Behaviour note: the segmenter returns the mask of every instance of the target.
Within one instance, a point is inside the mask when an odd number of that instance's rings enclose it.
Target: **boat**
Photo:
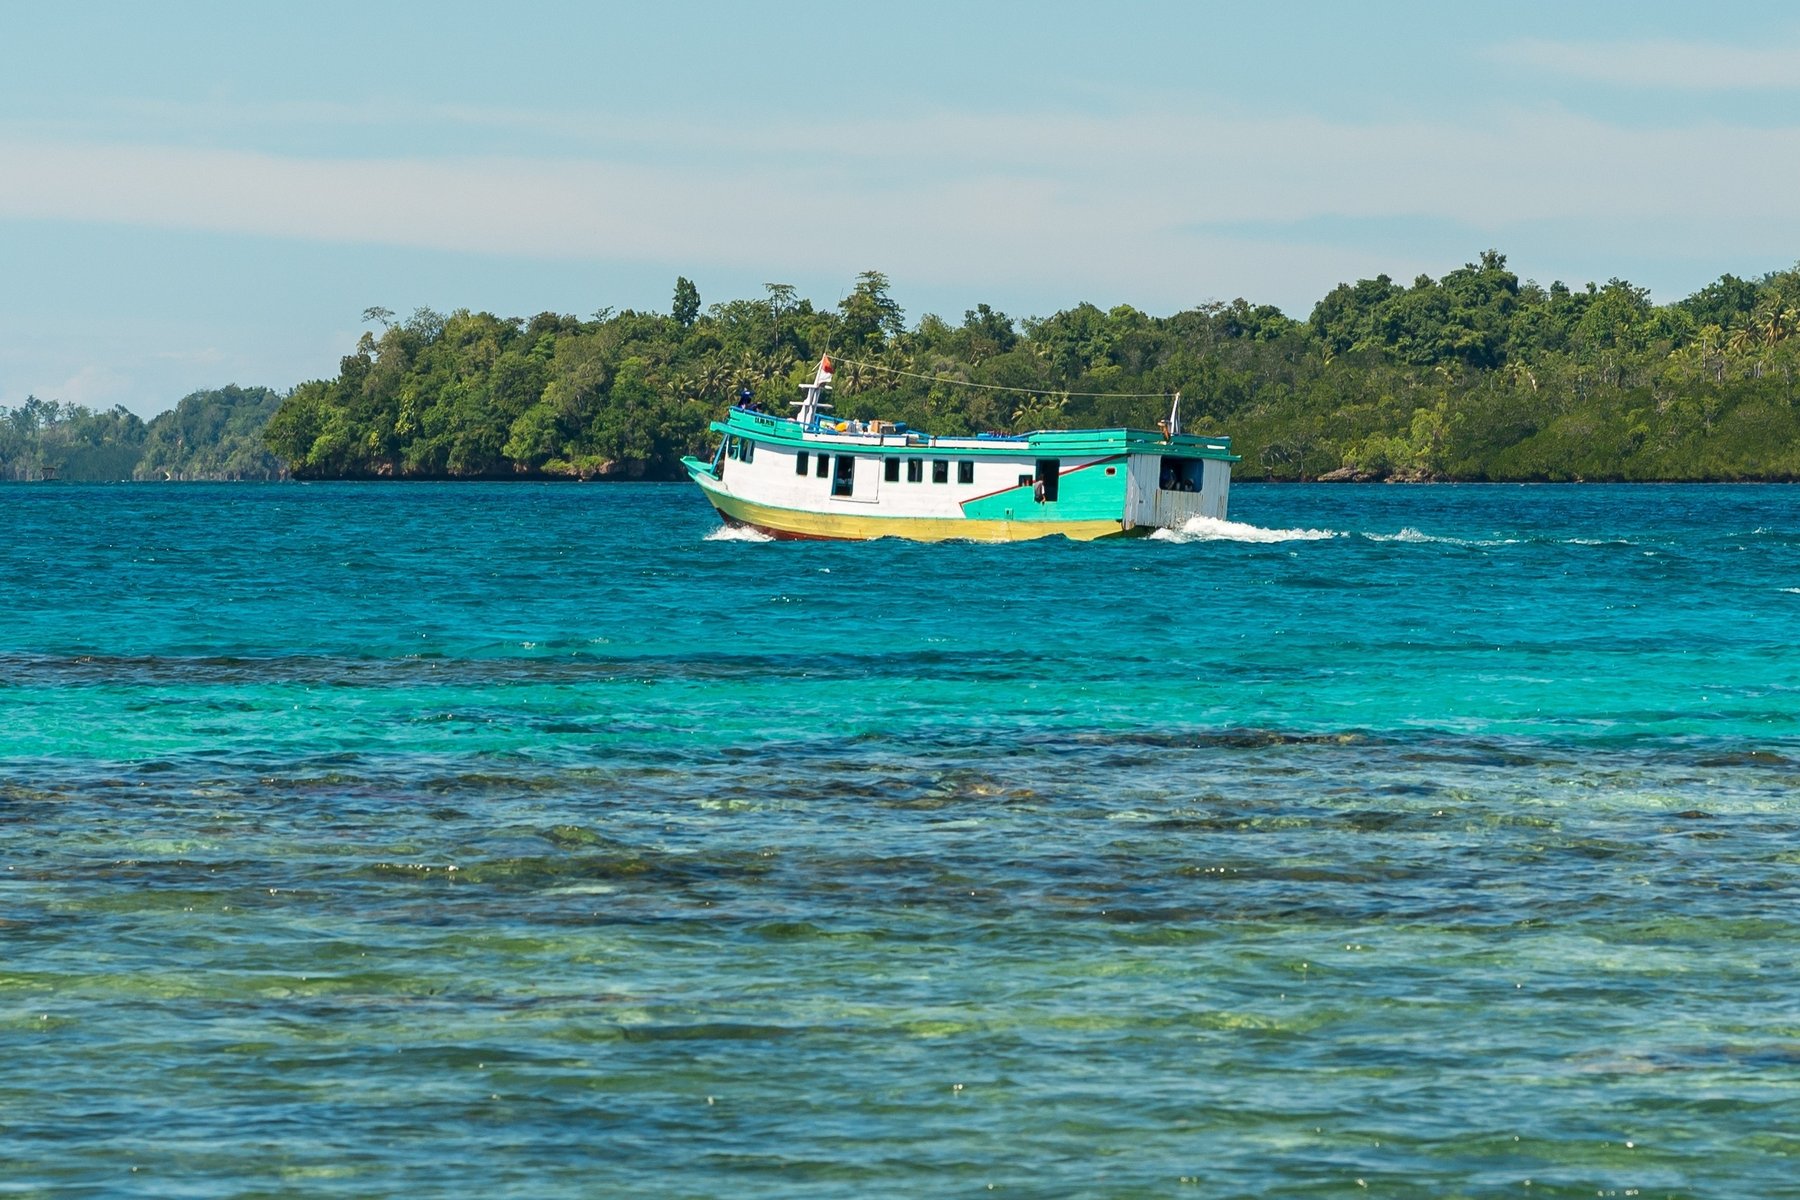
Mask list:
[[[1055,536],[1081,540],[1140,535],[1164,528],[1179,528],[1196,517],[1226,518],[1233,455],[1228,438],[1187,436],[1180,431],[1180,393],[1159,430],[1115,428],[938,437],[888,421],[838,420],[828,398],[835,366],[826,355],[789,416],[762,412],[747,395],[708,428],[721,439],[711,460],[684,457],[683,466],[726,524],[756,530],[777,539],[859,540],[892,537],[924,541],[1016,541]]]

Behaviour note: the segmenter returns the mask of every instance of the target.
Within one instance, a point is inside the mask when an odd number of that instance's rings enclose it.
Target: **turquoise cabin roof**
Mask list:
[[[1177,435],[1165,438],[1160,432],[1125,427],[1071,430],[1040,430],[1018,435],[981,435],[969,437],[937,437],[914,430],[889,431],[884,439],[870,433],[841,432],[822,426],[808,439],[793,418],[732,408],[724,421],[711,422],[712,432],[753,438],[762,443],[788,443],[798,447],[815,448],[823,442],[853,447],[867,453],[900,453],[927,451],[941,457],[1032,456],[1148,454],[1240,462],[1230,451],[1230,438],[1221,436]]]

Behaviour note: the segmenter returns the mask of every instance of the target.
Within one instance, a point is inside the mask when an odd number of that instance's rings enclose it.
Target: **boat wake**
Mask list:
[[[745,526],[722,525],[705,535],[704,541],[751,542],[758,543],[775,541],[773,537],[758,530]]]
[[[1412,527],[1403,527],[1399,532],[1390,534],[1384,533],[1366,533],[1362,535],[1372,541],[1422,544],[1429,543],[1452,544],[1461,544],[1463,540],[1430,535]]]
[[[1524,539],[1512,538],[1475,539],[1429,534],[1412,527],[1403,527],[1397,534],[1367,533],[1362,535],[1371,541],[1413,544],[1435,544],[1487,548],[1517,544]]]
[[[1317,541],[1343,536],[1334,530],[1300,528],[1290,529],[1265,528],[1213,517],[1197,516],[1191,518],[1180,528],[1155,530],[1149,535],[1151,539],[1181,543],[1220,541],[1267,544],[1295,541]]]

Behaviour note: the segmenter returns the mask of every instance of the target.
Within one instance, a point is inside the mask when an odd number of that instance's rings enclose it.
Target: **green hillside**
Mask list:
[[[1231,434],[1249,477],[1564,480],[1792,479],[1800,476],[1800,411],[1796,407],[1800,269],[1744,280],[1727,275],[1692,296],[1661,307],[1624,280],[1575,288],[1523,282],[1492,252],[1442,277],[1399,284],[1384,276],[1334,288],[1302,321],[1242,299],[1155,317],[1123,304],[1105,312],[1090,304],[1020,321],[980,304],[955,323],[927,314],[908,326],[881,273],[867,271],[841,305],[822,311],[777,283],[761,298],[702,306],[691,282],[679,280],[670,311],[504,319],[487,313],[419,311],[406,321],[372,309],[383,331],[365,335],[334,379],[301,385],[282,404],[267,429],[268,447],[300,477],[676,477],[681,455],[705,450],[705,426],[746,386],[769,409],[782,412],[823,351],[838,359],[836,398],[841,416],[884,416],[942,433],[1122,424],[1153,427],[1179,389],[1189,429]]]

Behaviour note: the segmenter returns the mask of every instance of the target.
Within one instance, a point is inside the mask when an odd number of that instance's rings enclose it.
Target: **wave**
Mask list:
[[[775,541],[773,537],[758,530],[745,526],[722,525],[705,535],[704,541],[751,542],[757,543]]]
[[[1317,541],[1343,536],[1339,531],[1305,528],[1283,529],[1266,528],[1213,517],[1198,516],[1190,518],[1181,528],[1157,529],[1150,534],[1151,539],[1178,543],[1220,541],[1266,544],[1294,541]]]
[[[1794,529],[1759,526],[1747,532],[1735,532],[1728,534],[1727,538],[1734,541],[1756,539],[1767,539],[1776,543],[1793,544],[1800,542],[1800,532]]]
[[[1391,534],[1365,533],[1360,535],[1371,541],[1411,544],[1437,544],[1485,548],[1518,544],[1525,539],[1514,538],[1472,539],[1443,535],[1432,535],[1412,527],[1403,527],[1399,532]]]
[[[1458,539],[1429,535],[1413,527],[1403,527],[1398,533],[1390,534],[1366,533],[1362,535],[1369,540],[1381,542],[1416,543],[1446,543],[1463,544],[1462,539]]]

